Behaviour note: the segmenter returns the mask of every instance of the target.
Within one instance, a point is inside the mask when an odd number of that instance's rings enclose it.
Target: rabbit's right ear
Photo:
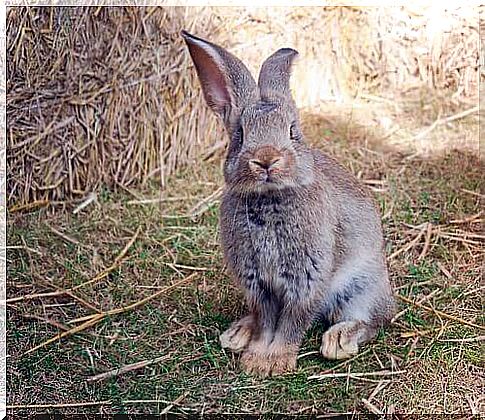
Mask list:
[[[215,113],[221,116],[227,128],[231,131],[240,114],[242,108],[252,102],[256,101],[259,96],[258,88],[250,72],[240,60],[224,49],[216,45],[190,34],[183,30],[181,34],[187,45],[198,75],[206,102]]]

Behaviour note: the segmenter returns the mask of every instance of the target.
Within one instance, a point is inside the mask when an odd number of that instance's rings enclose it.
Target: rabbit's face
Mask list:
[[[311,154],[303,142],[296,110],[293,105],[282,102],[266,100],[257,102],[246,107],[242,112],[238,123],[232,132],[224,169],[225,178],[230,187],[249,192],[254,191],[263,191],[293,187],[311,182],[312,174]]]
[[[313,161],[311,153],[302,140],[297,111],[291,95],[289,82],[291,66],[298,53],[290,48],[282,48],[266,59],[262,65],[257,84],[245,65],[236,57],[221,47],[183,31],[182,35],[186,42],[197,72],[207,104],[223,120],[230,138],[224,171],[226,181],[230,188],[247,192],[280,189],[308,184],[313,181]]]

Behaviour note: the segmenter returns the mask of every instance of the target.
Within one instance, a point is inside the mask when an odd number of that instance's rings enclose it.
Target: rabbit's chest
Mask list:
[[[307,232],[303,228],[301,222],[295,215],[300,213],[284,203],[279,198],[256,201],[252,203],[248,203],[245,207],[244,221],[239,225],[240,231],[240,249],[243,250],[240,255],[244,255],[244,259],[237,258],[242,263],[239,268],[247,288],[261,287],[280,292],[286,296],[298,296],[300,292],[307,290],[311,282],[318,277],[318,270],[316,260],[309,244]]]
[[[271,197],[252,201],[247,204],[245,211],[245,223],[243,225],[243,237],[250,243],[256,245],[270,255],[278,255],[283,252],[288,240],[298,243],[301,229],[295,216],[297,212],[293,209],[282,203],[282,198],[276,197]]]

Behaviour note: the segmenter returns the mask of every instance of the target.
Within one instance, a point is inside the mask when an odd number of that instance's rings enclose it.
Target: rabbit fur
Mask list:
[[[224,167],[225,186],[220,211],[220,229],[222,248],[229,272],[245,293],[249,314],[235,322],[220,337],[221,346],[240,354],[244,371],[264,376],[281,374],[295,369],[299,347],[306,332],[316,319],[328,327],[322,338],[321,353],[327,359],[342,359],[356,355],[361,345],[375,337],[378,329],[388,323],[395,311],[392,289],[388,277],[380,215],[369,191],[347,170],[331,157],[307,146],[301,131],[297,110],[290,91],[290,73],[292,64],[298,53],[289,47],[278,50],[262,64],[257,84],[243,62],[221,47],[183,31],[184,38],[195,66],[207,104],[222,119],[229,137],[228,151]]]

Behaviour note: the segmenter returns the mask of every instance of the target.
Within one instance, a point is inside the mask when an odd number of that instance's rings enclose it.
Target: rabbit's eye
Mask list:
[[[295,122],[290,125],[290,139],[296,141],[300,141],[301,139],[301,134],[296,123],[297,122]]]
[[[239,126],[239,128],[233,132],[231,144],[232,149],[237,151],[241,148],[243,141],[243,130],[242,126]]]

